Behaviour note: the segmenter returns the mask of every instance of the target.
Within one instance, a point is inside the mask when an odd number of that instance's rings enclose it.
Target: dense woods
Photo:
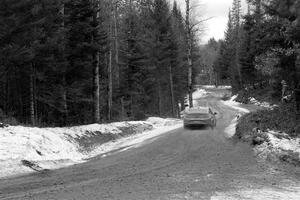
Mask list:
[[[300,68],[300,0],[248,0],[248,10],[246,14],[241,15],[241,4],[240,0],[234,0],[233,5],[229,12],[229,17],[224,40],[219,41],[219,49],[213,66],[215,74],[217,75],[216,82],[230,81],[233,87],[233,92],[236,93],[242,89],[247,88],[259,90],[267,87],[265,91],[273,98],[281,99],[281,84],[282,80],[286,81],[290,95],[295,96],[298,90],[299,92]],[[296,98],[298,105],[300,100]]]
[[[188,64],[187,59],[197,59],[197,44],[193,38],[189,38],[188,44],[192,47],[189,57],[185,20],[175,1],[171,7],[166,0],[24,0],[1,0],[0,13],[0,118],[10,123],[21,123],[35,125],[68,125],[131,119],[142,119],[148,115],[167,116],[176,116],[179,111],[178,103],[182,102],[188,91]]]

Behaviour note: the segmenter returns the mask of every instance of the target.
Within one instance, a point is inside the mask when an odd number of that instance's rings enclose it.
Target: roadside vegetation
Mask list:
[[[283,105],[279,107],[275,107],[273,110],[268,109],[264,109],[249,113],[241,117],[237,126],[237,130],[236,137],[243,139],[248,142],[255,144],[254,138],[261,132],[266,132],[270,130],[287,133],[289,136],[294,137],[300,136],[300,121],[296,119],[296,113],[293,104],[286,104],[288,105]],[[247,135],[252,136],[247,138]]]
[[[293,104],[285,104],[270,110],[271,109],[264,109],[249,113],[243,116],[239,119],[236,127],[236,131],[235,138],[236,138],[253,146],[255,152],[261,159],[266,160],[273,162],[282,161],[291,164],[295,166],[300,166],[300,120],[296,119],[296,112]]]
[[[239,0],[234,0],[232,8],[229,13],[227,28],[224,40],[219,41],[219,45],[215,45],[219,49],[213,65],[213,69],[216,74],[215,83],[227,81],[231,82],[233,94],[237,95],[236,101],[246,104],[257,104],[264,103],[268,105],[265,108],[241,117],[239,121],[237,136],[243,138],[243,135],[252,134],[254,129],[258,129],[262,131],[273,130],[286,133],[291,136],[299,136],[300,104],[300,70],[299,66],[300,62],[300,17],[299,13],[300,5],[300,0],[291,1],[285,0],[248,0],[248,12],[244,15],[241,14],[241,5]]]
[[[232,87],[232,93],[236,96],[235,101],[246,104],[253,104],[257,106],[258,110],[247,114],[239,118],[236,130],[236,137],[252,145],[261,152],[271,151],[270,155],[274,155],[282,160],[288,161],[297,165],[300,163],[300,148],[299,144],[300,132],[300,26],[300,0],[288,1],[290,0],[248,0],[248,11],[245,15],[241,14],[241,0],[234,0],[232,7],[228,15],[227,29],[225,35],[225,39],[219,41],[214,46],[218,48],[213,57],[214,61],[212,67],[215,74],[215,79],[211,82],[219,83],[230,82]]]
[[[0,121],[11,124],[24,124],[34,126],[66,126],[117,121],[145,119],[149,116],[176,117],[180,110],[178,103],[183,102],[188,90],[188,68],[199,66],[199,46],[196,30],[199,24],[193,21],[194,17],[190,15],[190,27],[186,28],[185,16],[175,1],[170,3],[166,0],[132,0],[128,1],[112,0],[44,0],[38,1],[2,0],[0,6],[0,91]],[[186,40],[187,30],[189,34],[189,46]]]

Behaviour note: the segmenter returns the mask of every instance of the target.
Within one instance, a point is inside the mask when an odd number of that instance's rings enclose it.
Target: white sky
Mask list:
[[[201,17],[201,19],[206,19],[211,17],[213,18],[209,20],[204,23],[204,28],[205,30],[201,37],[201,43],[206,43],[209,39],[213,37],[216,39],[220,39],[224,37],[224,31],[225,31],[228,18],[228,13],[229,9],[232,5],[233,0],[191,0],[195,4],[199,5],[194,9],[196,9],[197,15]],[[184,10],[185,0],[177,0],[178,3],[182,5],[182,11],[184,14]],[[245,0],[242,0],[243,10],[246,10],[246,5]]]

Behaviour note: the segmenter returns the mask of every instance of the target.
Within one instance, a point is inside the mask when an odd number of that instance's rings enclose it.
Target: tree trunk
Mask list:
[[[116,88],[119,88],[120,84],[120,79],[119,60],[119,52],[118,35],[118,8],[116,3],[115,1],[114,10],[114,35],[115,51],[115,73],[116,79]]]
[[[63,119],[63,125],[66,125],[68,122],[68,112],[67,95],[67,88],[66,73],[67,69],[64,69],[63,73],[62,74],[62,89],[61,93],[62,97],[63,111],[62,115]],[[60,12],[63,17],[65,16],[65,4],[63,1],[61,7]],[[66,21],[62,20],[61,27],[64,32],[65,26],[65,22]],[[63,45],[62,54],[63,54],[63,58],[65,61],[65,45]],[[64,34],[63,36],[63,40],[65,40]],[[67,67],[65,66],[64,66],[65,68]]]
[[[191,31],[190,22],[190,2],[189,0],[185,0],[186,4],[186,29],[187,47],[187,53],[188,71],[188,88],[189,102],[189,106],[190,108],[193,107],[193,99],[192,94],[193,90],[192,85],[192,60],[191,56],[192,50]]]
[[[108,73],[108,120],[110,121],[112,118],[112,94],[113,90],[112,69],[112,50],[110,47],[109,54]]]
[[[173,79],[172,71],[172,68],[170,64],[169,66],[169,79],[170,89],[171,97],[172,113],[173,117],[175,117],[176,116],[175,105],[174,88]]]
[[[162,99],[161,88],[161,84],[159,80],[158,83],[158,110],[160,118],[162,115]]]
[[[23,99],[21,93],[22,95],[22,88],[20,87],[18,87],[18,81],[19,80],[15,79],[15,84],[17,87],[18,101],[19,105],[19,109],[20,115],[23,121],[24,117],[24,112],[23,105],[24,107]]]
[[[94,84],[94,96],[94,122],[96,123],[100,123],[100,80],[99,76],[100,76],[99,72],[100,58],[100,54],[99,50],[98,50],[94,52],[93,57],[93,66],[94,78],[93,76]],[[94,6],[93,23],[96,24],[97,24],[97,20],[99,16],[99,9],[98,0],[95,0],[94,2]],[[97,35],[97,30],[94,30],[93,32],[92,39],[92,43],[95,44],[95,39]]]
[[[99,70],[99,66],[100,58],[99,52],[97,52],[94,64],[94,121],[95,123],[99,123],[100,121],[100,87]]]
[[[67,86],[66,82],[65,73],[63,73],[62,82],[62,93],[63,109],[63,123],[65,126],[68,122],[68,111],[67,96]]]
[[[123,121],[125,118],[125,108],[124,97],[121,97],[121,120]]]
[[[35,107],[34,90],[34,65],[32,62],[31,66],[30,81],[30,113],[31,125],[34,126],[36,125],[35,118]]]
[[[5,77],[5,85],[4,94],[5,92],[4,96],[5,100],[4,98],[4,111],[5,115],[8,115],[9,95],[10,90],[9,85],[9,74],[10,73],[6,72]]]
[[[35,124],[38,125],[37,123],[38,121],[38,113],[37,109],[38,111],[37,104],[37,81],[36,77],[37,77],[36,67],[34,67],[33,78],[33,90],[34,102],[34,106],[35,120]]]
[[[180,114],[181,110],[179,104],[180,104],[179,100],[177,103],[176,101],[176,105],[177,111],[176,109],[177,113],[177,117],[180,118],[181,117]]]

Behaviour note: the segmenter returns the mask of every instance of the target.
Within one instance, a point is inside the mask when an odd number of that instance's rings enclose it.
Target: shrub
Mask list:
[[[237,132],[236,136],[240,138],[245,137],[246,134],[252,136],[253,128],[257,128],[263,131],[267,131],[267,129],[284,132],[291,136],[295,136],[299,135],[299,127],[300,121],[296,117],[296,112],[294,108],[293,104],[285,104],[271,110],[261,110],[251,113],[245,115],[240,118],[237,128]]]

